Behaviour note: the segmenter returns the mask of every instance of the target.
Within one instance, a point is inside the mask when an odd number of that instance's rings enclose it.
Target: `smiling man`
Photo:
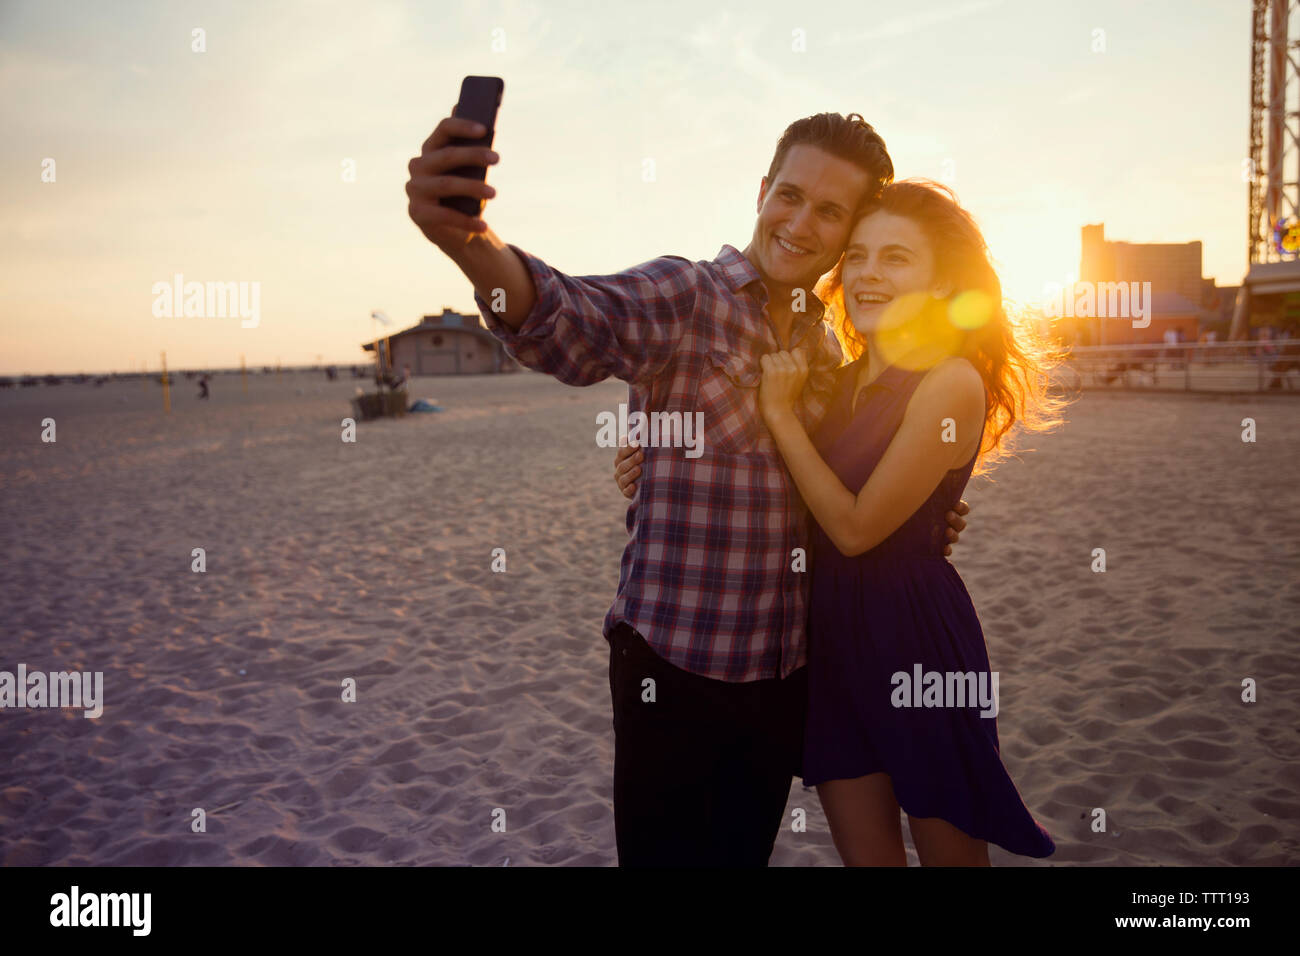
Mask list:
[[[711,262],[664,256],[613,275],[570,277],[495,235],[484,222],[438,204],[441,197],[460,195],[489,200],[496,192],[482,182],[446,175],[458,166],[493,164],[498,154],[485,148],[448,145],[453,137],[481,134],[467,119],[444,118],[408,166],[411,220],[469,277],[487,326],[522,364],[572,385],[591,385],[613,376],[628,382],[631,411],[703,413],[704,454],[691,458],[675,447],[646,447],[639,492],[627,511],[629,542],[623,554],[617,596],[604,621],[615,734],[614,807],[619,865],[766,865],[784,814],[791,780],[800,770],[806,686],[807,513],[758,410],[761,355],[802,347],[811,367],[796,413],[811,430],[826,411],[842,353],[812,287],[837,262],[848,240],[858,208],[894,176],[883,139],[860,116],[823,113],[796,121],[783,134],[757,193],[757,223],[744,252],[726,244]]]

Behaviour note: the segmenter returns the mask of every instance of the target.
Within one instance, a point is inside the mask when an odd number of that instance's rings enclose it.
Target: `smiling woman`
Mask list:
[[[851,362],[836,371],[835,398],[811,437],[793,410],[809,370],[801,350],[764,355],[759,400],[763,418],[816,525],[813,536],[808,631],[809,688],[803,763],[804,785],[816,785],[838,851],[847,865],[905,865],[898,811],[905,811],[922,865],[989,865],[988,843],[1034,858],[1051,855],[1055,843],[1027,809],[1001,760],[996,724],[998,672],[991,670],[979,620],[959,574],[942,556],[944,515],[956,505],[977,463],[996,454],[1013,423],[1049,428],[1058,402],[1045,396],[1047,350],[1011,321],[1002,305],[1001,288],[979,228],[945,188],[919,181],[887,185],[853,225],[846,251],[820,293]],[[942,686],[980,689],[978,694],[937,694]],[[913,673],[917,687],[902,691]]]
[[[927,370],[954,356],[967,359],[979,373],[989,394],[985,428],[975,475],[987,471],[993,462],[1009,453],[1013,426],[1038,432],[1055,426],[1064,402],[1048,393],[1048,372],[1062,359],[1060,348],[1039,336],[1030,324],[1016,320],[1004,306],[1002,286],[979,227],[945,185],[917,179],[890,184],[866,206],[854,225],[845,254],[819,285],[816,293],[827,305],[826,316],[840,341],[847,363],[865,356],[872,340],[884,364]]]

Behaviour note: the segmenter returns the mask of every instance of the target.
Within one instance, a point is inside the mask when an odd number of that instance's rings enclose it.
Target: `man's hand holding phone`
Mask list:
[[[496,190],[485,182],[487,168],[500,161],[492,146],[504,84],[499,77],[467,76],[462,83],[460,98],[449,117],[443,118],[422,146],[421,155],[409,161],[408,214],[424,235],[457,265],[502,325],[517,332],[537,302],[536,288],[525,262],[481,219],[483,204],[496,195]]]
[[[451,174],[466,166],[486,167],[499,162],[499,155],[489,147],[456,145],[453,140],[480,138],[486,131],[482,124],[469,119],[450,116],[442,119],[423,145],[421,155],[412,159],[408,165],[410,176],[406,189],[409,199],[408,210],[410,217],[428,239],[449,255],[488,228],[484,220],[443,204],[441,200],[447,197],[468,196],[473,202],[489,200],[496,195],[495,189],[480,179],[466,178]]]

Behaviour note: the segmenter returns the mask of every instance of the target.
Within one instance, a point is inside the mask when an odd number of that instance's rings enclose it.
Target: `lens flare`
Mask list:
[[[960,293],[952,299],[949,309],[949,318],[954,326],[963,330],[976,330],[986,325],[992,317],[994,311],[992,298],[982,290],[970,289]]]
[[[959,352],[963,332],[949,320],[947,301],[934,298],[927,293],[908,293],[890,302],[873,334],[882,357],[887,363],[911,370],[928,369]]]

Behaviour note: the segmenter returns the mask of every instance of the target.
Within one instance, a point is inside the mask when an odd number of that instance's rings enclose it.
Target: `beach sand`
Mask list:
[[[6,864],[256,864],[613,865],[612,726],[602,620],[616,589],[626,504],[611,481],[613,451],[595,445],[596,416],[627,398],[622,382],[575,389],[534,374],[414,380],[410,395],[435,397],[447,411],[359,425],[356,445],[339,441],[355,382],[289,373],[277,376],[214,376],[210,403],[182,380],[164,418],[159,386],[127,382],[0,391],[0,621],[0,669],[103,671],[104,713],[96,720],[69,709],[0,710],[0,858]],[[1059,845],[1048,861],[1025,860],[991,846],[993,864],[1300,864],[1300,520],[1296,504],[1300,406],[1285,397],[1087,394],[1068,413],[1070,424],[967,489],[971,524],[953,558],[977,606],[1000,685],[1002,755],[1028,807]],[[794,780],[788,810],[807,810],[808,832],[781,830],[773,865],[839,865],[816,795]],[[40,442],[41,419],[57,420],[57,443]],[[1242,418],[1256,419],[1258,441],[1241,442]],[[1257,681],[1258,703],[1242,703],[1242,679]],[[192,548],[206,549],[206,573],[191,571]],[[494,548],[506,550],[506,573],[491,572]],[[1106,573],[1092,572],[1093,548],[1105,548]],[[192,832],[193,809],[206,811],[206,832]],[[356,703],[340,700],[347,678],[356,680]],[[1106,811],[1106,832],[1092,831],[1095,807]],[[690,807],[665,808],[690,826]]]

